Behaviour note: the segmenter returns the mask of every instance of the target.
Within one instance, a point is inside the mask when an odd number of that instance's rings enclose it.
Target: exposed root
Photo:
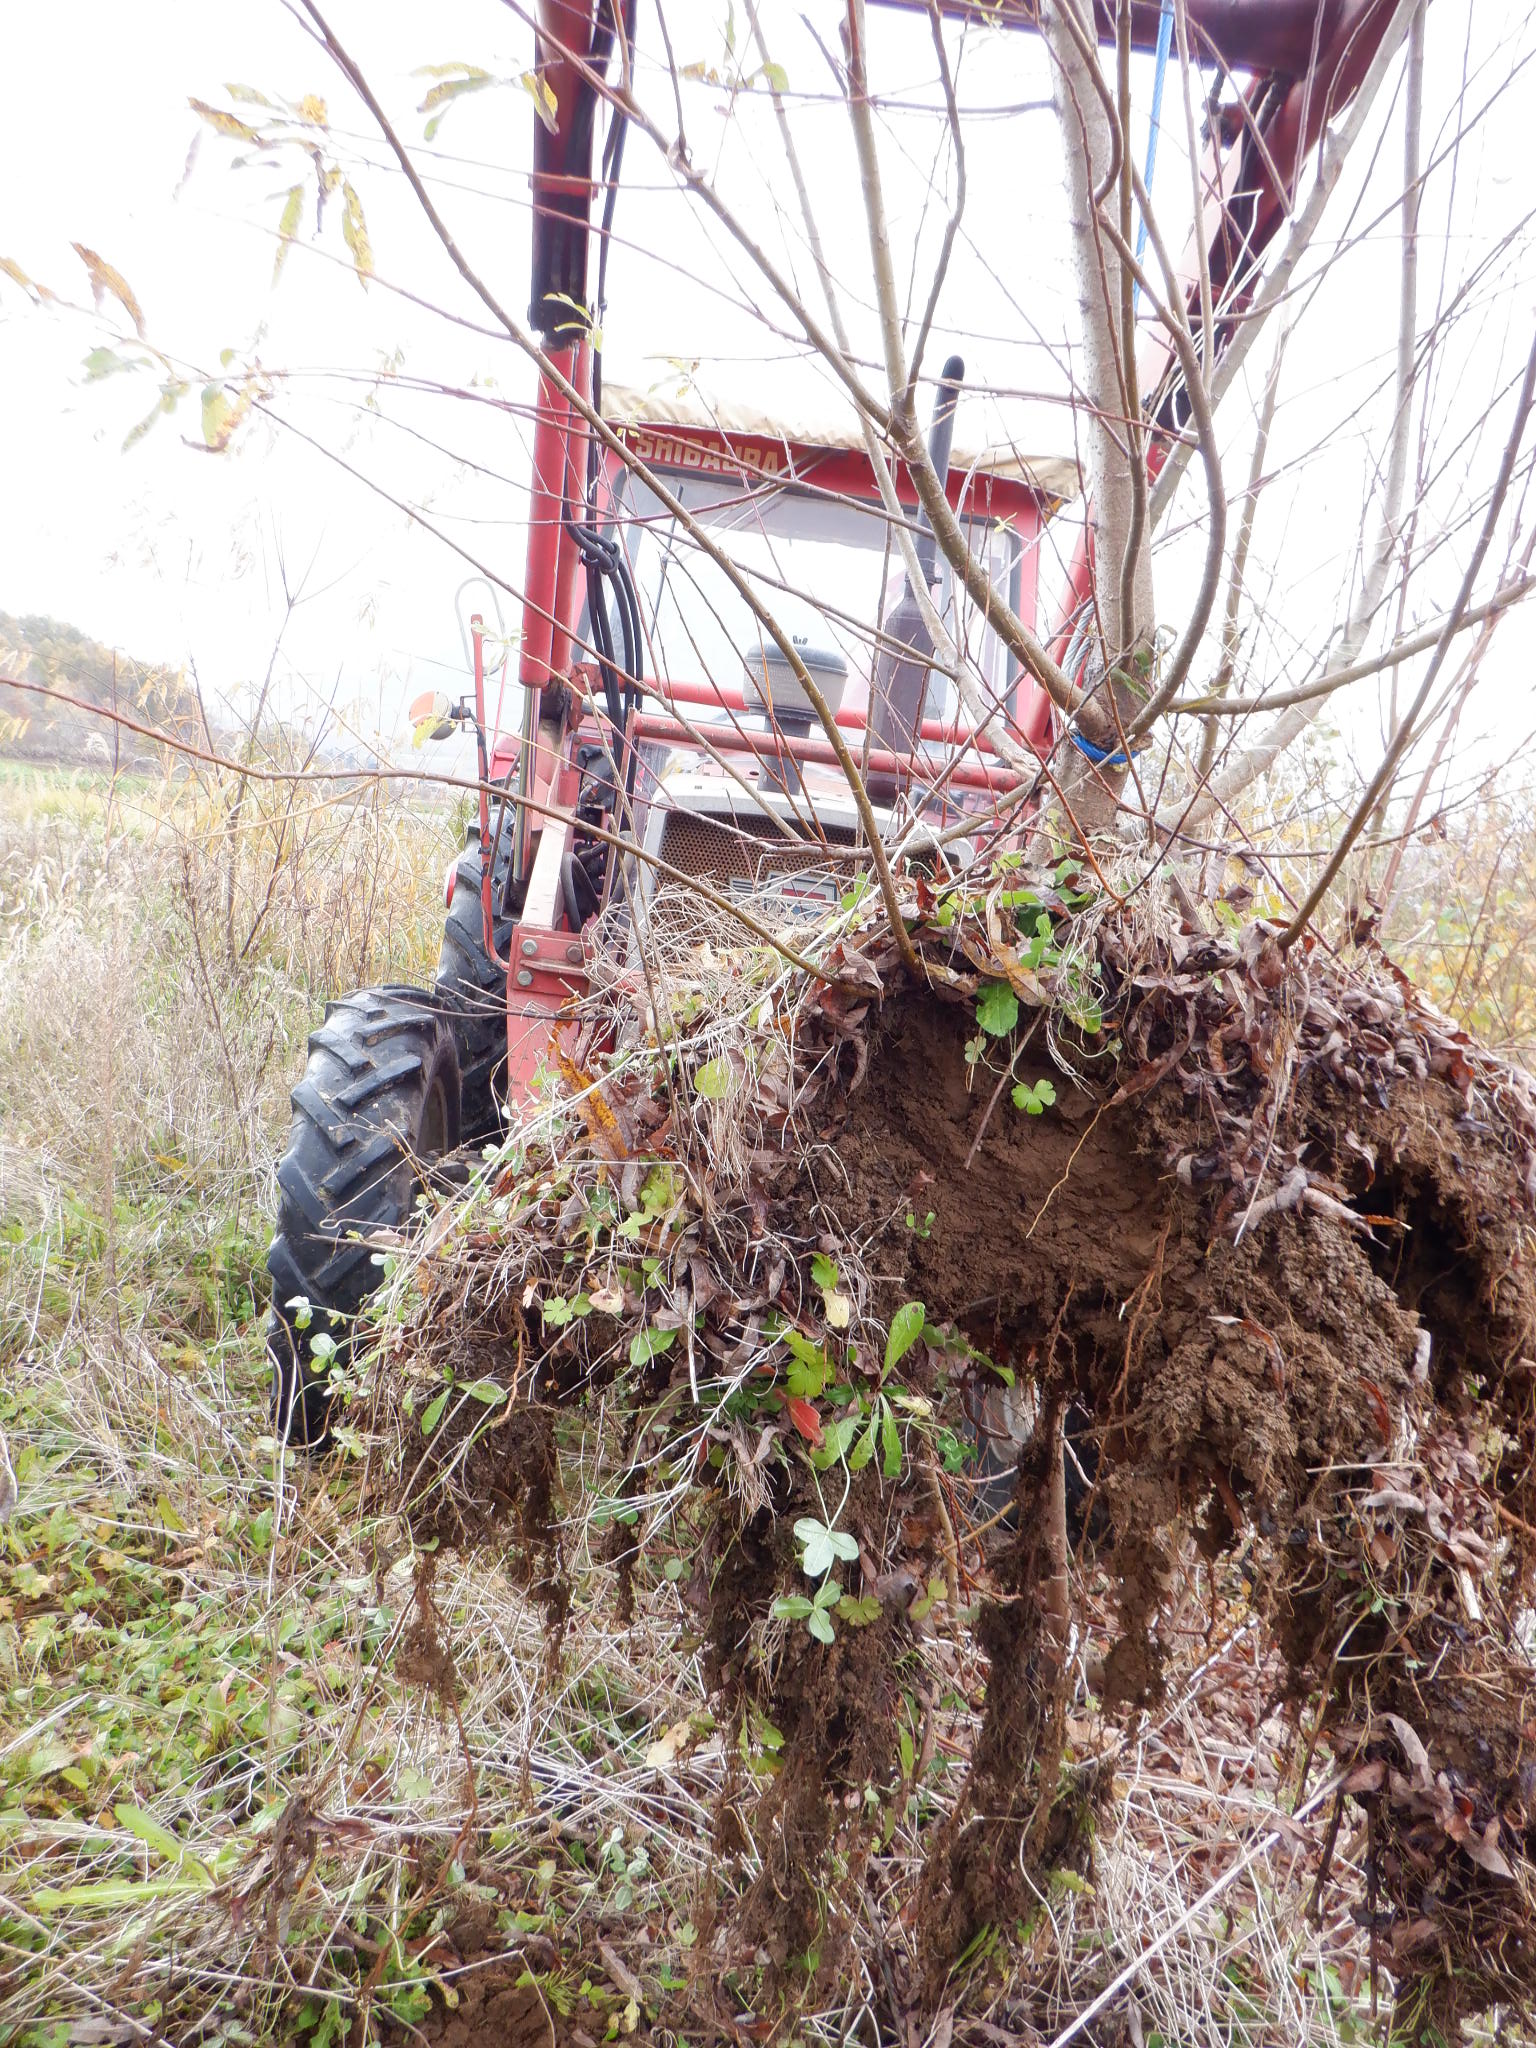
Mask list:
[[[1326,1780],[1318,1911],[1344,1886],[1404,2015],[1449,2018],[1536,1998],[1525,1902],[1533,1887],[1531,1669],[1517,1619],[1530,1604],[1536,1500],[1536,1295],[1529,1276],[1536,1112],[1529,1090],[1388,981],[1347,976],[1316,955],[1283,961],[1262,928],[1236,947],[1080,908],[1042,881],[1023,932],[1055,932],[1049,988],[980,908],[917,925],[944,993],[902,986],[886,957],[838,939],[831,984],[784,981],[696,1030],[672,1010],[665,1087],[631,1018],[605,1071],[590,1020],[566,1078],[579,1100],[531,1155],[499,1170],[413,1275],[420,1307],[387,1349],[376,1412],[450,1396],[425,1444],[404,1427],[389,1468],[415,1532],[471,1546],[506,1534],[541,1593],[556,1585],[555,1470],[564,1457],[624,1524],[606,1549],[630,1578],[661,1531],[685,1527],[708,1684],[763,1792],[733,1782],[715,1825],[744,1896],[710,1926],[719,1957],[768,1959],[768,2006],[806,2008],[861,1955],[874,2002],[892,2015],[953,2007],[957,1968],[996,1935],[1033,1926],[1065,1874],[1088,1876],[1116,1828],[1117,1759],[1140,1711],[1181,1712],[1190,1634],[1214,1638],[1234,1602],[1269,1652],[1264,1703],[1303,1709],[1370,1841],[1362,1863]],[[972,1447],[1003,1386],[1037,1425],[1018,1438],[1012,1512],[995,1507]],[[883,1933],[871,1951],[869,1873],[900,1838],[913,1885],[904,1959]],[[971,1718],[950,1740],[964,1776],[936,1797],[919,1758],[964,1671]],[[1009,1016],[1038,996],[1052,1061],[1013,1040]],[[696,1195],[729,1095],[729,1171]]]

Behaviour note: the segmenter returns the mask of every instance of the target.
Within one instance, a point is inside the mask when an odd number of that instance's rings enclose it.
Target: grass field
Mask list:
[[[287,1127],[287,1096],[326,993],[376,979],[429,980],[436,959],[441,877],[462,821],[360,787],[336,803],[254,781],[86,774],[0,769],[0,1411],[20,1498],[0,1537],[0,2041],[33,2048],[139,2041],[334,2044],[439,2038],[515,1954],[512,1987],[576,2047],[647,2031],[673,1995],[714,1970],[707,1934],[726,1897],[713,1843],[721,1820],[773,1767],[771,1729],[725,1732],[709,1714],[696,1619],[685,1606],[686,1530],[646,1553],[633,1621],[624,1621],[595,1516],[562,1534],[575,1607],[560,1644],[495,1553],[429,1559],[381,1503],[364,1438],[317,1462],[292,1464],[269,1433],[263,1329],[272,1173]],[[1128,1753],[1124,1824],[1098,1847],[1095,1896],[1066,1887],[1010,1935],[1021,1969],[1066,1999],[1079,1969],[1106,1974],[1157,1932],[1162,1961],[1142,1994],[1146,2041],[1264,2041],[1364,2039],[1360,2000],[1296,1913],[1298,1858],[1188,1927],[1213,1821],[1276,1811],[1288,1765],[1277,1726],[1243,1705],[1264,1686],[1240,1629],[1233,1648],[1200,1664],[1178,1715]],[[979,1696],[974,1646],[944,1644],[910,1812],[884,1848],[897,1930],[900,1886],[921,1866],[921,1828],[945,1812],[966,1770]],[[860,1987],[846,2006],[799,2022],[804,2043],[846,2039]],[[1203,1780],[1183,1779],[1180,1744],[1202,1757]]]
[[[436,963],[444,863],[461,839],[461,818],[358,790],[338,805],[180,777],[121,778],[9,765],[0,770],[0,1406],[20,1498],[0,1537],[0,2040],[28,2048],[135,2040],[328,2043],[407,2038],[429,2012],[452,2013],[466,1973],[514,1939],[531,1961],[529,1993],[595,2041],[636,2027],[635,1983],[563,1961],[570,1934],[625,1914],[646,1930],[658,1985],[686,1980],[707,1873],[707,1809],[725,1769],[663,1557],[653,1575],[666,1598],[623,1632],[589,1615],[551,1663],[541,1617],[492,1558],[444,1562],[430,1597],[456,1644],[458,1705],[451,1709],[394,1667],[421,1612],[420,1565],[398,1523],[373,1512],[364,1458],[289,1465],[270,1433],[264,1328],[273,1168],[287,1133],[287,1095],[328,992],[372,980],[430,981]],[[661,1796],[644,1759],[660,1728],[688,1753]]]
[[[399,1591],[373,1581],[365,1531],[345,1469],[296,1504],[268,1434],[262,1331],[272,1164],[286,1129],[286,1096],[327,986],[359,977],[428,977],[435,962],[438,888],[457,823],[352,800],[338,812],[289,816],[251,794],[231,822],[234,793],[183,780],[124,779],[7,767],[0,782],[0,1314],[5,1368],[0,1404],[21,1498],[3,1539],[0,1610],[1,2036],[35,2042],[71,2039],[70,2024],[119,2009],[152,2028],[199,1902],[217,1900],[235,2038],[264,2033],[259,2013],[238,2022],[241,1942],[230,1943],[230,1890],[270,1838],[295,1786],[336,1746]],[[390,905],[365,922],[355,906],[361,841],[371,896]]]

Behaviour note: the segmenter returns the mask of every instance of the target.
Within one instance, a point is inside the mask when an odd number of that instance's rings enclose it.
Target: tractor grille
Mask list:
[[[658,851],[661,859],[674,869],[708,883],[719,895],[740,901],[758,922],[772,927],[831,909],[861,871],[861,862],[852,854],[855,832],[847,826],[825,826],[826,848],[815,842],[795,842],[747,828],[727,826],[692,813],[673,811],[666,816]],[[659,874],[648,920],[653,937],[676,944],[719,924],[722,915],[669,876]]]

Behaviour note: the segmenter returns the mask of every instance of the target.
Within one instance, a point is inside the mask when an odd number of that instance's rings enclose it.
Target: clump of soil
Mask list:
[[[416,1335],[426,1342],[438,1317],[479,1332],[475,1365],[536,1402],[487,1414],[463,1402],[402,1487],[414,1526],[447,1542],[513,1541],[552,1578],[556,1416],[616,1390],[637,1413],[695,1402],[700,1384],[733,1390],[699,1425],[697,1587],[709,1680],[727,1709],[773,1726],[781,1761],[750,1822],[759,1866],[736,1933],[789,1984],[833,1977],[871,1843],[900,1783],[896,1704],[937,1583],[944,1626],[965,1606],[989,1671],[964,1793],[929,1838],[914,1911],[928,2005],[982,1929],[1028,1916],[1053,1870],[1086,1868],[1111,1771],[1069,1741],[1071,1589],[1093,1575],[1111,1590],[1117,1622],[1094,1685],[1106,1708],[1128,1714],[1159,1698],[1176,1572],[1192,1541],[1209,1560],[1238,1554],[1293,1702],[1307,1704],[1371,1830],[1366,1912],[1406,2013],[1444,2026],[1497,2000],[1525,2008],[1536,1998],[1536,1961],[1521,1919],[1536,1867],[1530,1665],[1516,1622],[1531,1603],[1536,1524],[1536,1296],[1531,1267],[1536,1111],[1530,1091],[1391,982],[1279,952],[1261,929],[1238,943],[1094,931],[1095,1028],[1068,1027],[1046,1007],[1000,1046],[977,1034],[976,994],[986,978],[1024,988],[1016,957],[985,933],[925,926],[935,986],[905,983],[886,955],[849,959],[846,980],[805,994],[793,1037],[801,1092],[765,1079],[746,1184],[702,1213],[683,1190],[703,1157],[678,1128],[681,1069],[649,1093],[633,1066],[605,1093],[576,1064],[590,1137],[501,1188],[516,1210],[501,1245],[441,1254]],[[926,1422],[895,1461],[850,1467],[838,1528],[857,1544],[836,1566],[851,1615],[823,1642],[785,1604],[808,1597],[799,1521],[829,1512],[802,1456],[825,1432],[893,1404]],[[822,1341],[819,1257],[836,1266],[848,1337],[836,1348],[840,1390],[782,1386],[781,1330]],[[932,1449],[976,1438],[1005,1380],[1034,1424],[991,1450],[991,1493]],[[915,1303],[921,1325],[894,1371],[877,1338]],[[537,1342],[507,1303],[560,1299]],[[592,1218],[625,1218],[610,1244]],[[632,1466],[649,1454],[626,1427]]]
[[[1402,1483],[1396,1467],[1451,1417],[1482,1422],[1463,1480],[1499,1488],[1516,1537],[1531,1496],[1533,1298],[1524,1189],[1499,1135],[1446,1077],[1402,1073],[1372,1101],[1315,1065],[1296,1072],[1268,1135],[1277,1157],[1305,1159],[1307,1185],[1331,1190],[1315,1209],[1221,1205],[1184,1164],[1214,1137],[1200,1087],[1109,1088],[1061,1088],[1054,1116],[988,1115],[989,1084],[967,1088],[966,1012],[926,996],[887,1007],[867,1064],[798,1200],[809,1232],[865,1245],[885,1315],[913,1296],[995,1360],[1036,1381],[1042,1411],[1070,1402],[1121,1619],[1102,1674],[1105,1700],[1134,1708],[1156,1699],[1165,1650],[1160,1634],[1181,1531],[1192,1527],[1209,1555],[1244,1544],[1256,1599],[1279,1636],[1297,1696],[1327,1687],[1327,1713],[1345,1746],[1387,1708],[1419,1730],[1442,1821],[1463,1813],[1461,1847],[1440,1827],[1427,1785],[1398,1802],[1393,1849],[1374,1864],[1375,1911],[1404,1938],[1399,1961],[1435,1973],[1435,2015],[1508,1994],[1531,1944],[1505,1927],[1494,1954],[1463,1925],[1454,1978],[1434,1972],[1432,1941],[1446,1938],[1453,1900],[1469,1890],[1500,1923],[1499,1874],[1536,1849],[1530,1672],[1514,1645],[1478,1631],[1479,1595],[1458,1587],[1457,1544],[1511,1600],[1529,1568],[1524,1554],[1497,1540],[1496,1512],[1428,1510],[1445,1541],[1407,1552],[1396,1524],[1422,1511],[1399,1500],[1362,1560],[1359,1505]],[[984,1925],[1026,1910],[1029,1887],[1081,1849],[1090,1787],[1055,1777],[1049,1659],[1041,1638],[1041,1561],[1028,1551],[1043,1483],[1027,1448],[1020,1467],[1019,1539],[992,1563],[998,1590],[978,1622],[992,1672],[967,1795],[934,1853],[923,1893],[932,1985]],[[1496,1855],[1466,1836],[1492,1823]],[[1051,1070],[1019,1062],[1017,1077],[1031,1083]]]
[[[490,1544],[502,1551],[516,1578],[535,1596],[556,1628],[564,1621],[570,1599],[559,1563],[556,1495],[558,1476],[554,1412],[544,1405],[500,1405],[489,1425],[483,1404],[461,1396],[456,1406],[446,1406],[442,1426],[423,1444],[411,1443],[402,1462],[398,1502],[418,1542],[472,1548]],[[442,1393],[451,1405],[454,1389],[448,1385],[430,1396],[433,1401]]]
[[[805,1586],[790,1529],[798,1514],[820,1512],[814,1493],[804,1487],[778,1511],[761,1509],[722,1561],[712,1591],[708,1633],[711,1679],[722,1700],[738,1717],[756,1710],[773,1730],[778,1768],[752,1817],[752,1841],[759,1872],[747,1891],[740,1927],[742,1944],[765,1953],[778,1979],[832,1985],[840,1980],[849,1899],[856,1897],[867,1841],[866,1794],[888,1798],[896,1781],[900,1691],[897,1667],[910,1642],[900,1598],[874,1603],[871,1619],[840,1624],[833,1642],[823,1645],[800,1624],[773,1621],[772,1602]],[[850,1493],[841,1524],[859,1539],[865,1555],[878,1554],[899,1501],[898,1491],[867,1470]],[[849,1850],[840,1895],[827,1885],[829,1851],[841,1839]],[[771,1655],[764,1652],[765,1633],[773,1638]]]
[[[559,2026],[558,2015],[534,1983],[522,1981],[529,1974],[520,1956],[505,1964],[495,1963],[460,1975],[455,1986],[457,2006],[436,2014],[409,2030],[415,2039],[436,2043],[438,2048],[562,2048],[570,2033]]]

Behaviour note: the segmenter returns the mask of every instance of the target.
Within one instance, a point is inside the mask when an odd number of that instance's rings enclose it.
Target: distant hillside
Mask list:
[[[118,710],[146,725],[169,731],[189,731],[199,724],[196,696],[182,671],[116,654],[70,625],[40,615],[12,616],[0,611],[0,675],[50,685],[85,703]],[[56,700],[0,685],[0,755],[37,761],[126,766],[148,761],[154,753],[152,744],[104,719]]]

